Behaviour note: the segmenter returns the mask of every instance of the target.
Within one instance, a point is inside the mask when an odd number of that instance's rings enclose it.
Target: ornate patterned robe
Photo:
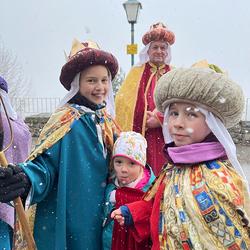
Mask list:
[[[250,227],[245,225],[250,215],[250,203],[249,196],[244,181],[235,171],[228,160],[222,161],[214,160],[190,166],[181,166],[168,164],[163,170],[154,184],[144,198],[144,200],[133,203],[127,205],[133,217],[135,229],[139,238],[143,239],[151,234],[153,245],[152,249],[187,250],[205,249],[214,250],[247,250],[250,246]]]

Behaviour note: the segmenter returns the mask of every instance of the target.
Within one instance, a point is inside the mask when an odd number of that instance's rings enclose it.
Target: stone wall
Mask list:
[[[241,121],[238,125],[230,129],[229,130],[229,134],[230,133],[235,143],[235,144],[239,144],[245,146],[250,146],[250,121]],[[29,125],[30,129],[35,142],[36,138],[40,135],[41,130],[48,120],[50,115],[49,113],[42,113],[44,114],[35,115],[37,116],[26,117],[25,122]]]
[[[32,135],[32,145],[33,147],[36,143],[36,141],[42,129],[47,122],[50,116],[50,113],[44,113],[40,114],[28,117],[25,118],[25,122],[29,127],[30,131]]]
[[[235,143],[235,144],[239,144],[243,145],[250,146],[250,121],[241,121],[239,124],[234,127],[229,129],[229,133],[230,133]]]

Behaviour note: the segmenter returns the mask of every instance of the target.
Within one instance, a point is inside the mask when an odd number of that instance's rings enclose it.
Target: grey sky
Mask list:
[[[45,97],[62,97],[66,93],[58,80],[61,67],[65,62],[64,51],[69,52],[73,38],[80,40],[85,40],[89,39],[97,41],[102,48],[115,54],[123,70],[127,73],[130,67],[130,56],[126,54],[126,46],[130,41],[130,26],[127,21],[125,12],[122,5],[125,0],[94,0],[88,1],[80,0],[45,0],[41,1],[27,0],[23,1],[17,0],[1,0],[0,39],[6,48],[18,56],[18,60],[23,66],[25,75],[31,79],[32,85],[30,96]],[[243,87],[246,96],[250,98],[250,0],[191,0],[187,1],[179,0],[172,1],[162,0],[141,0],[143,8],[140,13],[138,22],[135,26],[135,40],[142,49],[141,37],[151,24],[158,21],[164,22],[176,34],[176,42],[172,47],[172,60],[171,64],[177,67],[182,66],[189,66],[200,59],[206,59],[211,63],[217,64],[223,69],[229,72],[229,75]]]

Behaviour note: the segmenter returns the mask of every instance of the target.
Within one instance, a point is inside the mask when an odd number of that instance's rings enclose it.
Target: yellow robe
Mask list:
[[[132,68],[124,81],[116,95],[115,101],[116,111],[116,119],[117,123],[121,126],[122,131],[132,131],[133,129],[134,112],[136,103],[140,80],[142,76],[143,71],[144,73],[145,64],[142,64],[144,65],[138,67],[136,66]]]

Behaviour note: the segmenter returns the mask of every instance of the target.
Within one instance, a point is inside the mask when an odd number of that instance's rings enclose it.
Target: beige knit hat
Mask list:
[[[127,132],[121,132],[120,135],[116,141],[113,148],[113,158],[120,156],[125,157],[142,166],[146,166],[146,156],[147,142],[145,138],[140,134],[133,131],[129,131]]]
[[[241,87],[231,80],[225,75],[206,68],[187,68],[189,69],[180,68],[171,71],[160,78],[157,84],[154,95],[156,105],[158,110],[163,113],[168,105],[174,102],[187,102],[202,107],[216,115],[224,124],[228,128],[232,127],[240,121],[244,107],[244,96]]]

